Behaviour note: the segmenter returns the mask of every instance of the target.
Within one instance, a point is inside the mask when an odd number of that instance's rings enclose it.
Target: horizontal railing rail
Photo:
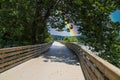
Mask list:
[[[52,42],[50,43],[41,44],[35,45],[23,46],[10,48],[6,48],[0,49],[0,73],[1,73],[11,68],[24,62],[38,56],[42,53],[48,50],[52,44]]]
[[[75,52],[79,59],[81,64],[82,69],[87,80],[120,80],[120,69],[109,63],[96,55],[91,52],[92,51],[87,50],[76,44],[70,43],[64,43],[68,48]]]

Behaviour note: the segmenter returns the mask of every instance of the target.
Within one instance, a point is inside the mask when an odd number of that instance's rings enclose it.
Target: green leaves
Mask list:
[[[100,57],[102,57],[115,65],[118,66],[116,63],[119,62],[114,58],[114,60],[112,60],[112,57],[115,57],[118,59],[119,58],[118,54],[114,54],[116,53],[120,53],[120,52],[116,51],[113,45],[115,45],[117,40],[116,39],[119,33],[117,32],[120,31],[119,26],[114,23],[110,21],[109,17],[110,13],[118,8],[118,7],[115,6],[120,5],[116,3],[117,1],[108,0],[104,1],[100,0],[102,1],[94,1],[90,0],[86,1],[86,2],[81,0],[82,2],[82,4],[79,4],[79,8],[80,8],[78,12],[77,10],[75,15],[79,15],[79,19],[76,19],[81,22],[79,32],[80,32],[86,37],[84,41],[86,44],[93,47],[95,51],[100,52],[102,52],[101,56],[102,55],[105,55]],[[102,51],[105,51],[104,54]],[[113,55],[116,55],[118,56],[118,58],[116,56]],[[109,58],[107,57],[108,55],[109,57]],[[76,4],[78,5],[77,2]],[[117,62],[115,62],[116,60]],[[107,54],[108,53],[110,54]]]
[[[32,16],[29,14],[33,13],[31,12],[32,8],[30,7],[33,5],[29,6],[27,5],[30,3],[23,0],[22,1],[22,2],[17,1],[19,0],[4,0],[6,1],[1,1],[0,17],[0,24],[1,30],[0,28],[1,32],[0,30],[1,37],[0,35],[1,40],[0,41],[1,47],[5,47],[8,46],[6,47],[13,46],[22,45],[24,39],[27,41],[28,40],[28,37],[27,40],[25,36],[25,38],[23,38],[22,39],[23,35],[27,35],[27,37],[31,34],[29,34],[30,32],[30,31],[28,27],[26,26],[29,26],[30,22],[27,21],[27,18],[31,18],[32,20]],[[26,30],[25,29],[26,27],[28,31],[27,33],[22,31]],[[26,9],[26,6],[30,8],[28,9]],[[22,3],[24,4],[21,4]],[[29,39],[30,40],[30,37]]]
[[[65,36],[63,39],[63,41],[68,42],[78,42],[78,37],[74,36]]]
[[[94,47],[94,51],[95,50],[102,53],[100,56],[117,66],[116,61],[120,58],[119,56],[115,56],[113,55],[118,55],[119,52],[114,49],[119,48],[119,40],[118,38],[120,30],[119,23],[115,23],[111,22],[110,17],[109,18],[110,13],[118,8],[120,8],[119,1],[119,0],[92,0],[65,0],[15,0],[0,0],[0,42],[3,46],[2,47],[8,46],[19,45],[24,45],[31,44],[31,42],[34,42],[34,44],[45,42],[52,41],[50,34],[48,33],[47,24],[49,24],[49,27],[55,28],[60,31],[65,27],[66,23],[73,23],[79,26],[79,32],[82,34],[83,40],[87,45]],[[73,41],[78,41],[75,39],[70,39]],[[67,38],[65,40],[71,41]],[[69,31],[69,29],[66,30]]]

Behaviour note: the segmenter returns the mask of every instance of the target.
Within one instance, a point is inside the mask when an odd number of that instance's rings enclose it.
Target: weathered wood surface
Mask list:
[[[28,60],[33,58],[34,57],[38,56],[39,55],[43,52],[44,52],[49,49],[52,44],[53,43],[46,43],[44,44],[32,45],[26,46],[16,47],[10,48],[6,48],[0,49],[0,73],[13,67]]]
[[[76,53],[79,58],[79,59],[81,63],[82,68],[87,80],[120,80],[120,69],[111,64],[97,56],[90,51],[89,51],[85,49],[80,46],[79,46],[76,44],[68,43],[64,43],[66,46]]]
[[[15,67],[4,72],[0,74],[0,80],[85,80],[83,73],[78,60],[76,57],[77,56],[73,53],[66,47],[62,44],[58,42],[54,42],[50,49],[42,55],[36,58],[34,58]]]

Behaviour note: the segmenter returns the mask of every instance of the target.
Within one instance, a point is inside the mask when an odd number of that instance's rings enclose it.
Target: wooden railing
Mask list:
[[[120,69],[116,67],[104,60],[92,53],[92,52],[85,49],[80,46],[79,46],[76,44],[68,43],[64,43],[68,48],[75,52],[79,59],[81,64],[82,69],[86,78],[86,80],[120,80]]]
[[[6,48],[0,49],[0,73],[5,71],[13,67],[26,61],[38,56],[42,53],[48,50],[52,44],[53,43],[47,43],[43,44],[33,45],[26,46],[16,47],[10,48]]]

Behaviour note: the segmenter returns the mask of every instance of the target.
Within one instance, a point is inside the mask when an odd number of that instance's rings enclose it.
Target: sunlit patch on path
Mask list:
[[[85,80],[80,66],[78,65],[80,65],[76,57],[70,50],[60,43],[58,42],[54,42],[52,46],[45,54],[41,56],[28,61],[13,68],[0,74],[0,80]]]

